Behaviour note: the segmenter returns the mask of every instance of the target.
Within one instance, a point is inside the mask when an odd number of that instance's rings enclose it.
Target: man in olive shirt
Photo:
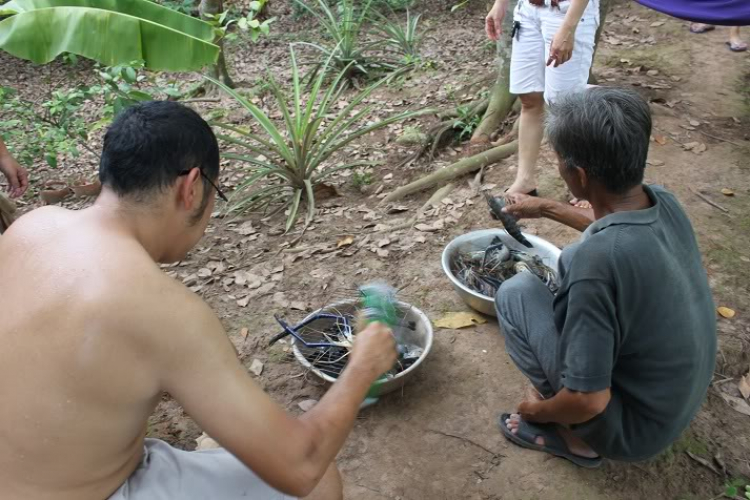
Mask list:
[[[501,286],[496,299],[498,316],[506,338],[506,351],[535,388],[514,414],[502,414],[500,424],[505,435],[518,445],[558,455],[585,467],[597,467],[602,457],[625,461],[645,460],[663,451],[683,432],[702,404],[713,373],[716,352],[715,309],[697,242],[688,218],[674,196],[662,188],[642,185],[652,123],[647,103],[635,93],[617,89],[593,88],[568,96],[551,106],[546,130],[551,145],[558,155],[560,173],[574,196],[591,201],[592,210],[579,209],[563,203],[514,194],[506,211],[518,217],[546,217],[583,231],[581,241],[564,249],[560,261],[560,290],[554,297],[540,280],[528,273],[521,273]]]

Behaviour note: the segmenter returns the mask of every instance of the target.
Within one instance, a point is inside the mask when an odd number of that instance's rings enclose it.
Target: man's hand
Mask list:
[[[571,30],[565,26],[562,26],[557,32],[551,44],[549,57],[546,65],[549,66],[554,63],[553,67],[557,67],[571,59],[574,45],[575,35],[575,30]]]
[[[20,165],[16,161],[7,151],[4,155],[0,156],[0,170],[5,176],[9,183],[9,194],[14,198],[21,196],[25,192],[28,187],[28,172]]]
[[[365,370],[368,373],[372,375],[373,380],[392,368],[397,359],[397,354],[395,340],[391,330],[383,324],[378,322],[371,323],[355,336],[355,342],[351,354],[350,366]]]
[[[539,401],[529,400],[528,399],[523,401],[519,404],[517,408],[516,413],[520,414],[523,420],[530,422],[547,423],[539,419],[538,411],[539,409]]]
[[[505,196],[508,203],[503,209],[503,212],[510,214],[519,219],[524,218],[539,218],[543,216],[543,210],[548,200],[520,193],[510,193]]]
[[[506,14],[507,8],[507,1],[501,0],[497,0],[488,14],[486,18],[486,23],[485,27],[488,38],[493,41],[497,41],[502,34],[502,24]]]

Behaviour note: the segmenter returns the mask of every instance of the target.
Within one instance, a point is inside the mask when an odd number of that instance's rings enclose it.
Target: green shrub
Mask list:
[[[220,139],[239,147],[240,153],[225,153],[224,157],[246,163],[249,176],[231,196],[229,211],[268,209],[272,205],[276,205],[273,213],[289,208],[285,230],[290,230],[297,220],[304,200],[307,210],[306,225],[313,220],[315,213],[315,187],[336,171],[374,164],[367,161],[332,163],[332,156],[356,139],[390,124],[420,115],[421,111],[405,112],[368,125],[362,122],[370,116],[373,106],[362,106],[363,102],[375,90],[387,82],[388,78],[381,79],[353,95],[347,95],[347,104],[340,107],[341,98],[347,86],[346,77],[349,66],[333,74],[333,56],[323,64],[316,79],[312,82],[310,94],[305,98],[294,48],[291,48],[292,80],[291,95],[283,90],[269,73],[268,81],[278,110],[284,120],[279,127],[257,106],[236,92],[217,81],[213,81],[245,108],[259,127],[260,133],[232,125],[215,123],[216,127],[228,132],[217,134]]]

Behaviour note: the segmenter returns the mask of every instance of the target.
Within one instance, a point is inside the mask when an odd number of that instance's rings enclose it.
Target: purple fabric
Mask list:
[[[750,0],[635,0],[641,4],[655,10],[674,17],[700,23],[729,26],[745,26],[750,25]]]

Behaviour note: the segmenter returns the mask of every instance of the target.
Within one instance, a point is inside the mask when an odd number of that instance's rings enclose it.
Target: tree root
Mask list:
[[[455,163],[421,178],[397,189],[384,198],[384,202],[393,202],[409,195],[429,188],[454,179],[460,176],[477,170],[485,166],[499,161],[511,155],[517,151],[518,147],[517,141],[490,149],[483,152],[461,160]]]
[[[455,187],[454,183],[449,183],[436,191],[421,208],[417,211],[415,215],[406,222],[393,227],[377,232],[393,232],[413,227],[418,221],[422,214],[432,206],[437,204],[451,192]]]

